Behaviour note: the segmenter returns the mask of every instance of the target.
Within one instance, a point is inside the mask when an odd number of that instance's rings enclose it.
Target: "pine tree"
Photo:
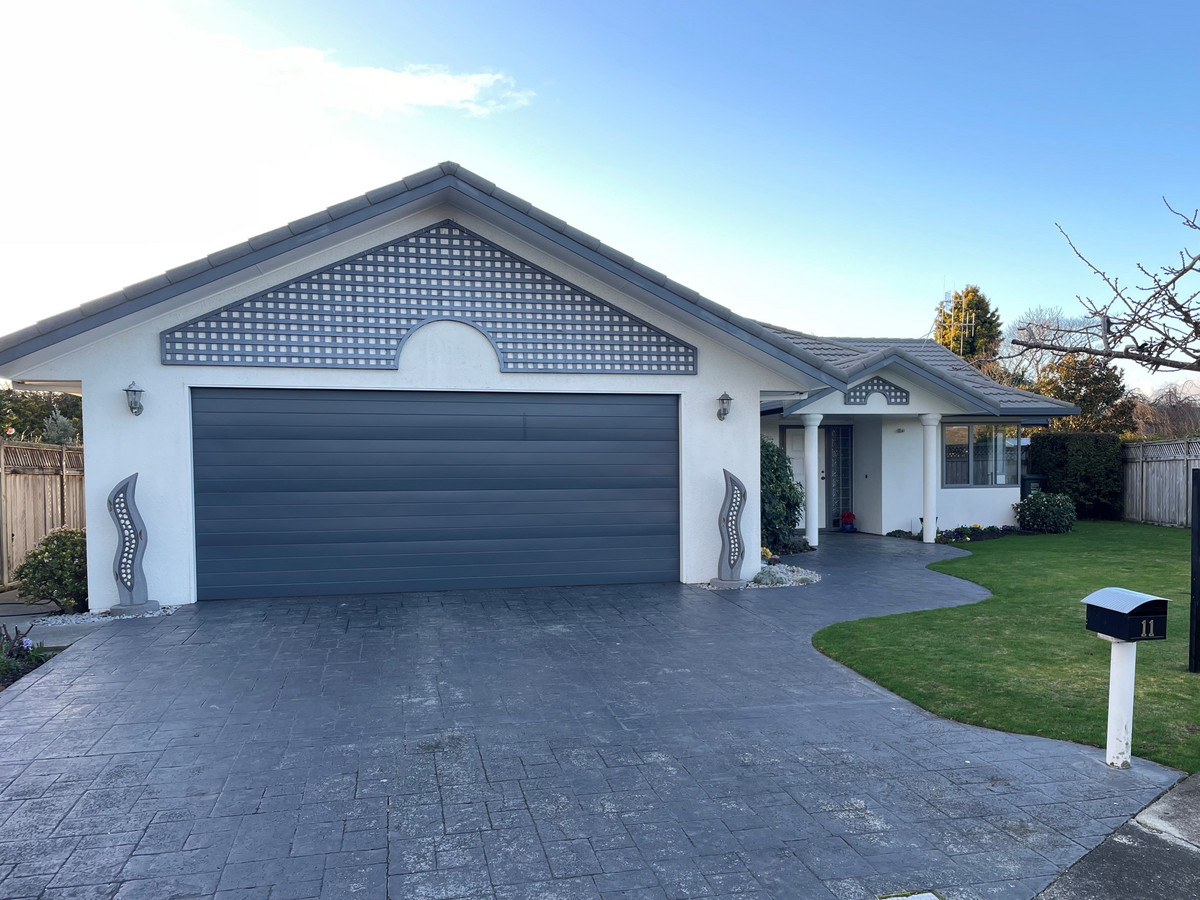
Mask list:
[[[968,284],[963,290],[954,293],[949,308],[939,305],[936,316],[934,336],[936,341],[978,367],[982,361],[994,356],[1002,336],[1002,327],[1000,317],[978,286]]]

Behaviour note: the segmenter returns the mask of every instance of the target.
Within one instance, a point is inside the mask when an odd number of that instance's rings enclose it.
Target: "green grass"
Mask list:
[[[1105,742],[1110,645],[1084,629],[1083,597],[1100,587],[1117,586],[1170,598],[1166,641],[1141,642],[1138,648],[1133,743],[1134,754],[1191,772],[1200,771],[1200,673],[1187,673],[1190,565],[1190,535],[1188,531],[1123,522],[1078,522],[1072,534],[1010,537],[961,545],[973,555],[933,564],[929,568],[981,584],[995,595],[990,599],[964,607],[911,613],[840,623],[821,630],[812,639],[817,649],[907,699],[943,717],[997,729],[1102,746]]]

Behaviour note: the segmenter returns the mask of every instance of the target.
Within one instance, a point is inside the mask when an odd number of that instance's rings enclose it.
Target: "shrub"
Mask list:
[[[1045,491],[1066,494],[1074,501],[1077,514],[1082,518],[1120,519],[1122,514],[1124,478],[1121,443],[1115,434],[1094,433],[1050,432],[1035,432],[1030,439],[1030,470],[1045,477]]]
[[[78,529],[61,529],[48,534],[16,569],[14,575],[20,582],[20,596],[27,602],[52,602],[64,613],[87,612],[88,605],[85,531]]]
[[[1041,491],[1030,494],[1026,499],[1012,505],[1021,529],[1028,532],[1057,534],[1070,532],[1076,517],[1075,507],[1071,497],[1065,494]]]
[[[791,463],[784,449],[765,437],[760,437],[760,458],[761,544],[774,549],[785,550],[793,538],[793,533],[803,513],[804,491],[796,484]]]

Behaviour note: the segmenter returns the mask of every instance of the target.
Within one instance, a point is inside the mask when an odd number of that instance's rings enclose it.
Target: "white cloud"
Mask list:
[[[341,64],[335,51],[308,47],[255,47],[236,36],[203,28],[162,0],[67,1],[58,3],[7,4],[0,17],[0,80],[5,86],[0,114],[8,137],[0,145],[0,267],[6,276],[0,299],[1,334],[455,155],[457,135],[466,128],[480,128],[490,116],[528,104],[534,95],[498,71],[453,72],[421,60],[396,68]]]

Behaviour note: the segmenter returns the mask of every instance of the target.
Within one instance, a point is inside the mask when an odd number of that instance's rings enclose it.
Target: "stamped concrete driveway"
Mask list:
[[[1141,761],[1125,773],[1107,770],[1097,749],[983,730],[936,719],[817,654],[809,644],[813,630],[833,620],[979,600],[981,588],[924,570],[924,563],[957,551],[891,539],[833,536],[804,562],[824,573],[824,582],[808,587],[720,593],[679,585],[524,590],[198,605],[161,619],[118,622],[99,630],[0,696],[0,898],[279,898],[829,898],[856,899],[935,888],[944,898],[1028,898],[1176,779],[1177,773]]]

